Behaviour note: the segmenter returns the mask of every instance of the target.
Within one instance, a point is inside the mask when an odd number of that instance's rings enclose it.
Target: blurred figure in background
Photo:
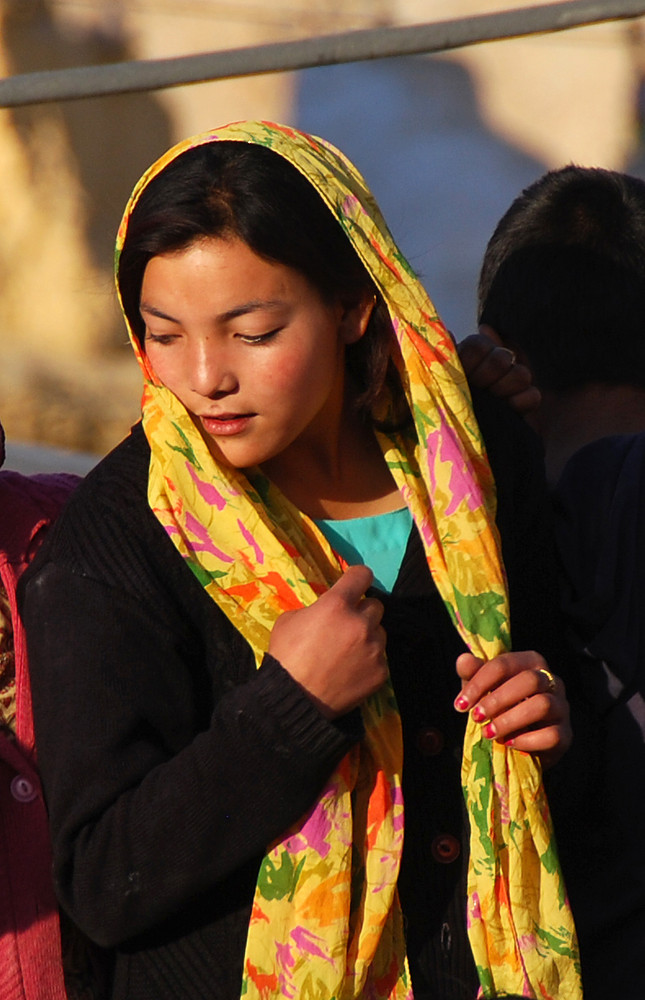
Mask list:
[[[21,574],[37,550],[46,531],[78,481],[73,475],[56,474],[28,477],[13,471],[0,472],[0,837],[0,996],[5,1000],[63,1000],[66,996],[62,964],[58,909],[52,885],[50,844],[46,812],[36,765],[25,637],[16,607],[16,585]],[[0,425],[0,466],[5,458],[4,433]]]
[[[577,663],[575,680],[567,682],[577,740],[550,792],[560,852],[580,940],[585,998],[596,1000],[619,994],[628,1000],[640,1000],[645,978],[645,667],[645,632],[642,625],[645,595],[645,181],[606,170],[571,166],[547,173],[515,199],[488,243],[481,271],[479,292],[480,334],[461,343],[460,354],[471,384],[489,387],[497,395],[510,397],[514,408],[523,411],[542,439],[552,496],[562,584],[561,601]]]

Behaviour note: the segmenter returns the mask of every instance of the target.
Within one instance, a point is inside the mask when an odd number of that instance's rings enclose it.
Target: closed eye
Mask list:
[[[146,330],[145,341],[154,344],[164,346],[168,346],[174,342],[178,338],[178,334],[156,334],[152,333],[148,330]]]
[[[281,332],[282,326],[260,335],[253,335],[237,334],[236,337],[246,344],[255,345],[260,345],[268,342]]]

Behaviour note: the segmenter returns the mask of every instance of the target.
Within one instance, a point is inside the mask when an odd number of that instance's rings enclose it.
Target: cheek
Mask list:
[[[337,376],[340,368],[344,365],[344,356],[343,349],[338,340],[327,332],[325,336],[314,338],[304,338],[297,345],[283,352],[272,360],[271,371],[266,373],[274,392],[297,394],[315,395],[317,391],[327,391]]]
[[[146,356],[150,367],[159,381],[165,386],[173,391],[180,384],[178,376],[176,359],[172,358],[167,350],[154,345],[148,345],[146,352]]]
[[[283,366],[276,373],[272,383],[272,391],[278,404],[282,403],[285,410],[305,414],[317,410],[328,395],[333,382],[333,376],[328,373],[325,365],[315,364],[302,364],[293,361]]]
[[[286,402],[298,391],[300,386],[305,385],[312,375],[312,367],[309,359],[300,348],[294,348],[293,344],[289,349],[269,351],[263,354],[261,349],[256,349],[256,354],[251,365],[245,367],[244,380],[250,390],[278,402],[283,398]]]
[[[287,358],[276,368],[272,374],[272,385],[276,391],[282,393],[297,390],[313,380],[314,374],[310,365],[302,363],[300,358],[291,356]]]

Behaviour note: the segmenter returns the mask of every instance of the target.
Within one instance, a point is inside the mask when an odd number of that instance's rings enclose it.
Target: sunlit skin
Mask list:
[[[178,252],[155,257],[146,265],[139,308],[146,326],[145,350],[156,374],[190,411],[216,459],[240,470],[259,465],[297,505],[314,516],[352,516],[351,502],[371,505],[368,513],[378,513],[401,503],[369,425],[358,419],[352,408],[345,377],[344,347],[363,336],[374,303],[371,295],[353,304],[324,301],[312,284],[296,270],[261,258],[240,240],[204,239]]]
[[[146,265],[139,308],[146,327],[145,350],[155,374],[186,406],[217,460],[240,470],[260,466],[298,507],[314,517],[359,517],[395,509],[401,502],[368,421],[357,415],[345,370],[345,348],[365,334],[374,301],[368,294],[351,303],[324,300],[312,284],[296,270],[262,258],[237,239],[206,238],[176,252],[156,256]],[[368,567],[354,566],[311,607],[282,615],[273,629],[269,649],[329,719],[353,709],[382,685],[387,675],[381,601],[364,597],[373,577]],[[492,739],[513,740],[518,747],[556,759],[570,741],[568,709],[561,681],[555,693],[545,693],[542,658],[533,653],[511,653],[483,665],[473,657],[462,657],[458,666],[469,711],[481,704]]]

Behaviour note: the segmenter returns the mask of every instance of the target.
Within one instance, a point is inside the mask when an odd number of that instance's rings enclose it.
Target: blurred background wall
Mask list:
[[[570,162],[616,168],[645,176],[641,127],[645,23],[641,18],[531,38],[484,44],[434,57],[410,57],[190,86],[149,94],[102,98],[0,111],[0,416],[11,441],[44,443],[101,455],[119,441],[138,416],[140,378],[114,301],[111,272],[114,235],[129,192],[144,168],[174,141],[224,122],[249,117],[285,121],[329,138],[353,158],[370,183],[399,242],[421,276],[445,321],[458,338],[474,330],[477,269],[487,240],[498,218],[521,188],[548,169]],[[316,0],[181,0],[0,0],[0,70],[3,76],[37,70],[189,54],[368,27],[421,23],[533,4],[532,0]]]

